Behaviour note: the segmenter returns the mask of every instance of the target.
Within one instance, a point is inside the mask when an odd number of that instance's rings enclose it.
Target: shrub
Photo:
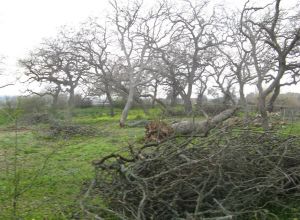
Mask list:
[[[34,125],[42,123],[49,123],[54,120],[49,114],[45,113],[30,113],[22,116],[20,120],[21,122],[30,125]]]
[[[44,111],[50,107],[49,103],[51,103],[47,98],[34,95],[31,96],[23,97],[22,96],[17,98],[18,104],[18,108],[22,110],[25,113],[40,113]]]
[[[173,107],[170,107],[168,110],[168,112],[165,112],[169,115],[167,116],[186,116],[186,114],[184,110],[184,107],[179,105]]]
[[[126,99],[119,99],[121,98],[114,100],[114,106],[115,108],[119,108],[123,109],[126,103]]]
[[[61,137],[65,139],[75,136],[93,136],[97,134],[97,129],[93,127],[89,126],[67,123],[64,121],[56,121],[51,124],[48,131],[44,134],[44,137],[49,138],[59,138]]]
[[[221,104],[205,104],[201,106],[200,105],[200,109],[198,107],[197,112],[198,114],[202,114],[200,110],[201,108],[201,110],[205,111],[205,113],[211,116],[212,116],[216,115],[229,108],[229,106]]]
[[[83,108],[87,108],[92,106],[92,100],[89,98],[85,98],[87,97],[83,98],[80,94],[76,94],[74,98],[74,103],[75,107]]]

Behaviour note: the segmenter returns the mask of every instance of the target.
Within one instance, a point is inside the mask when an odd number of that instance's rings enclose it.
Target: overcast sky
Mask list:
[[[5,56],[6,60],[4,68],[7,76],[0,76],[0,86],[4,83],[9,81],[11,82],[15,80],[17,69],[17,60],[24,57],[31,50],[40,43],[43,38],[55,35],[59,27],[63,25],[76,25],[83,21],[90,16],[94,16],[103,17],[107,12],[108,5],[108,0],[0,0],[0,28],[1,32],[0,37],[0,55]],[[20,94],[21,87],[20,83],[0,90],[0,95],[15,95]],[[226,0],[225,4],[231,5],[231,7],[244,4],[244,0]],[[300,92],[300,86],[283,89],[283,91],[295,91]],[[144,0],[144,2],[150,3],[152,0]],[[248,93],[254,89],[248,89]]]
[[[55,35],[59,27],[63,25],[75,25],[86,19],[89,16],[100,16],[106,13],[108,1],[104,0],[0,0],[0,28],[1,32],[0,37],[0,55],[7,57],[4,66],[6,75],[11,75],[9,76],[0,76],[1,78],[0,86],[6,81],[14,81],[16,74],[17,60],[24,57],[31,50],[40,43],[43,38]],[[0,90],[0,95],[11,95],[20,94],[21,85],[16,83],[16,86],[11,86]]]

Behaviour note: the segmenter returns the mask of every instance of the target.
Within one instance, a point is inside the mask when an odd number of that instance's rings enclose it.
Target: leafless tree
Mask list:
[[[55,84],[57,88],[64,88],[69,93],[69,97],[68,104],[71,109],[74,105],[74,100],[75,90],[79,83],[83,78],[87,72],[91,67],[86,63],[82,57],[78,52],[69,46],[68,42],[64,41],[64,40],[61,36],[60,38],[47,40],[43,42],[42,46],[30,54],[29,58],[20,60],[20,65],[24,68],[25,74],[28,78],[27,82],[34,81],[41,83],[46,83]]]
[[[204,1],[194,4],[188,0],[184,2],[181,10],[179,10],[174,7],[169,7],[168,13],[167,15],[172,27],[172,32],[169,44],[160,48],[161,58],[166,66],[165,77],[172,87],[172,91],[178,91],[184,102],[185,108],[185,112],[189,114],[192,112],[192,105],[191,98],[195,84],[204,76],[205,68],[208,66],[207,61],[211,59],[210,53],[210,49],[221,43],[223,41],[217,35],[218,31],[217,22],[215,11],[211,14],[207,14],[208,2]]]
[[[298,74],[299,64],[299,44],[300,38],[299,15],[295,15],[290,11],[282,9],[280,5],[281,1],[277,0],[275,2],[262,7],[255,7],[249,6],[249,0],[245,4],[242,12],[240,21],[242,34],[247,38],[251,46],[251,54],[254,63],[254,67],[257,77],[257,81],[256,85],[259,92],[259,109],[263,119],[263,126],[266,130],[268,127],[268,119],[266,102],[267,96],[273,93],[274,97],[271,99],[271,103],[275,101],[283,78],[296,78],[295,74]]]
[[[153,48],[151,44],[153,44],[151,39],[155,39],[159,38],[158,32],[160,32],[161,28],[159,24],[157,24],[160,16],[160,11],[163,7],[163,4],[159,4],[157,9],[154,7],[146,13],[143,8],[142,2],[136,1],[130,2],[126,5],[121,5],[116,0],[110,2],[113,9],[113,16],[111,17],[111,21],[115,27],[115,31],[124,62],[122,64],[128,78],[128,96],[127,101],[121,115],[120,122],[120,126],[123,127],[127,118],[130,109],[134,100],[135,94],[138,86],[144,85],[148,82],[152,81],[153,75],[149,78],[149,68],[153,74],[153,67],[150,65],[152,60]]]
[[[2,67],[4,64],[4,60],[6,59],[2,56],[0,56],[0,76],[4,75],[3,74],[3,70],[4,71]],[[13,83],[6,83],[2,84],[1,82],[0,86],[0,90],[2,88],[4,88],[15,84]]]
[[[228,67],[232,77],[238,85],[239,89],[239,103],[245,110],[247,105],[246,101],[244,88],[248,84],[255,78],[255,74],[250,71],[249,67],[251,64],[251,58],[250,51],[249,47],[247,43],[247,38],[241,34],[238,16],[236,12],[231,12],[233,16],[227,17],[226,22],[226,28],[228,36],[227,41],[223,44],[217,47],[220,55],[224,57],[224,61]]]
[[[198,90],[197,93],[197,102],[198,108],[201,108],[203,103],[205,99],[207,99],[206,95],[205,97],[205,92],[207,91],[208,85],[208,81],[210,77],[210,75],[208,74],[204,74],[196,85]]]
[[[216,88],[221,91],[221,92],[223,96],[223,104],[226,105],[232,104],[235,105],[236,103],[234,99],[233,89],[235,84],[237,83],[235,76],[235,74],[230,71],[227,61],[222,58],[224,57],[219,57],[216,55],[214,60],[210,60],[210,66],[212,70],[208,70],[210,73],[210,75],[214,80],[216,84]]]
[[[158,89],[159,83],[162,81],[158,78],[155,79],[151,82],[150,87],[154,88],[153,89],[153,97],[151,105],[153,109],[155,106],[155,105],[157,98],[158,93]]]
[[[88,20],[90,21],[84,23],[78,31],[74,31],[70,36],[66,36],[72,48],[79,53],[81,57],[90,67],[88,75],[85,79],[85,84],[90,85],[89,90],[92,94],[100,96],[104,94],[105,95],[110,107],[110,112],[111,116],[114,116],[114,107],[112,95],[113,91],[112,85],[113,81],[113,74],[115,66],[116,66],[110,51],[108,50],[111,45],[110,38],[109,34],[105,25],[100,25],[97,18],[92,18]]]
[[[58,107],[58,102],[59,96],[63,90],[61,85],[59,84],[47,84],[44,89],[43,89],[40,91],[36,91],[30,88],[30,84],[29,87],[28,85],[26,91],[24,91],[24,93],[28,93],[30,95],[36,95],[42,97],[48,96],[52,97],[52,102],[51,106],[52,110],[56,110]],[[43,86],[43,83],[39,83],[39,88]]]
[[[261,7],[252,7],[248,0],[238,18],[236,11],[232,16],[228,16],[217,6],[211,8],[211,3],[207,1],[194,2],[190,0],[176,1],[176,5],[166,1],[159,1],[151,8],[140,1],[124,1],[110,0],[111,12],[108,16],[105,24],[100,24],[99,20],[93,18],[81,25],[79,29],[69,28],[63,29],[55,39],[48,39],[26,59],[20,61],[30,81],[35,81],[39,83],[45,88],[50,85],[49,89],[40,94],[52,93],[54,102],[56,94],[63,90],[69,93],[69,106],[74,106],[74,90],[81,86],[88,86],[91,93],[98,96],[105,95],[110,105],[111,115],[114,115],[114,103],[113,99],[117,96],[123,96],[126,102],[120,118],[120,127],[124,126],[130,109],[134,103],[141,105],[146,113],[145,99],[152,99],[152,106],[156,102],[165,105],[157,99],[159,88],[163,88],[171,94],[172,105],[177,97],[181,97],[184,103],[186,113],[190,114],[193,110],[191,98],[197,91],[200,106],[202,99],[211,86],[222,93],[224,104],[235,103],[234,90],[238,87],[240,104],[245,107],[246,103],[244,88],[248,84],[255,84],[259,93],[259,107],[263,120],[263,127],[268,128],[267,110],[271,111],[282,86],[296,84],[300,79],[299,75],[300,65],[300,43],[299,14],[283,9],[280,5],[280,0]],[[215,82],[213,86],[211,79]]]

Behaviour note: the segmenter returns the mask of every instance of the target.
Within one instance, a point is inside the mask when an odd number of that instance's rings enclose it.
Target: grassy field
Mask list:
[[[75,212],[79,209],[78,205],[78,201],[83,184],[93,177],[93,168],[90,162],[102,156],[119,149],[131,142],[133,142],[144,136],[144,130],[142,127],[138,128],[128,128],[122,129],[118,127],[118,122],[120,111],[117,111],[116,117],[109,117],[106,109],[92,108],[75,110],[73,119],[75,123],[92,126],[100,130],[97,135],[88,137],[84,136],[75,136],[67,139],[63,138],[45,138],[40,135],[47,126],[42,124],[31,126],[27,126],[19,125],[19,129],[17,132],[13,129],[13,125],[6,114],[2,113],[0,117],[0,210],[0,219],[10,219],[13,211],[14,181],[19,178],[18,191],[23,192],[18,196],[17,211],[17,215],[23,219],[70,219]],[[132,110],[129,116],[129,120],[155,117],[157,110],[151,111],[148,117],[140,110]],[[17,171],[14,173],[14,158],[17,157]],[[16,146],[16,134],[17,136],[17,149]]]
[[[18,211],[14,214],[21,219],[69,219],[80,216],[80,211],[78,203],[81,195],[84,184],[88,182],[94,175],[94,171],[91,162],[113,151],[120,150],[128,144],[142,139],[144,135],[144,127],[124,128],[119,128],[118,121],[121,112],[118,109],[115,117],[110,117],[107,109],[94,107],[93,108],[77,109],[74,112],[73,122],[79,124],[95,127],[98,131],[96,135],[90,136],[74,136],[70,138],[59,137],[49,138],[42,135],[50,125],[44,124],[40,124],[31,126],[19,124],[18,130],[14,129],[13,121],[8,117],[7,113],[1,112],[0,115],[0,219],[12,219],[13,214],[13,210]],[[144,119],[158,119],[160,114],[158,109],[150,109],[149,115],[145,115],[142,110],[135,109],[130,112],[129,121]],[[280,131],[286,134],[300,134],[300,123],[284,126]],[[17,202],[14,210],[13,207],[13,198],[17,198]],[[57,117],[63,117],[63,112]]]

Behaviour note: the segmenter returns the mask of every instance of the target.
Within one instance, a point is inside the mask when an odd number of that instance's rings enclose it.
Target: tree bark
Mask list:
[[[194,133],[207,135],[207,134],[210,130],[214,128],[220,123],[229,118],[235,113],[238,108],[231,108],[233,109],[228,109],[224,111],[210,119],[203,121],[196,122],[192,121],[184,121],[173,124],[172,127],[175,133],[178,134],[189,134]]]
[[[178,104],[177,103],[178,92],[175,91],[175,89],[172,89],[171,95],[170,99],[171,98],[170,102],[170,106],[174,107]]]
[[[200,107],[203,105],[203,101],[204,95],[205,94],[199,93],[197,97],[197,106]]]
[[[61,86],[59,85],[57,85],[57,87],[55,91],[52,95],[53,100],[52,101],[52,109],[55,111],[58,107],[58,103],[59,95],[61,91]]]
[[[68,106],[71,110],[74,106],[75,89],[72,87],[70,87],[69,93]]]
[[[159,105],[160,107],[161,105],[162,110],[167,113],[167,114],[171,112],[171,111],[166,104],[162,101],[158,99],[153,95],[149,94],[144,94],[146,95],[142,95],[142,97],[151,97],[153,101],[154,99]]]
[[[277,98],[280,93],[280,85],[276,86],[272,95],[268,103],[267,108],[268,112],[273,112],[274,110],[274,104]]]
[[[138,96],[134,95],[134,102],[140,106],[142,108],[145,115],[149,115],[149,112],[147,107],[142,99]]]
[[[131,109],[134,98],[134,91],[135,89],[132,85],[129,89],[129,92],[127,100],[124,108],[121,115],[120,121],[119,124],[120,122],[120,127],[124,127],[125,125],[126,120],[128,115],[129,110]]]
[[[239,102],[243,109],[246,109],[246,106],[247,104],[244,92],[244,85],[241,85],[240,83],[239,95],[240,97]]]
[[[267,111],[265,104],[266,102],[266,97],[262,95],[259,95],[258,106],[259,104],[259,109],[262,119],[262,128],[263,126],[264,130],[268,130],[269,128],[269,123]]]
[[[109,103],[110,111],[110,116],[113,117],[115,115],[114,110],[114,105],[111,95],[107,90],[106,92],[106,96]]]
[[[68,104],[67,109],[66,116],[66,120],[71,122],[72,120],[72,112],[74,107],[75,97],[74,87],[70,87],[69,94]]]
[[[193,110],[192,104],[190,96],[186,95],[184,95],[182,94],[181,96],[184,102],[184,110],[187,115],[191,115],[191,114]]]
[[[192,103],[190,99],[189,97],[189,99],[185,99],[184,101],[185,107],[185,112],[187,115],[191,115],[193,111]]]
[[[52,106],[51,106],[53,110],[56,110],[58,107],[58,98],[59,94],[55,94],[51,97],[53,98],[52,102]]]
[[[153,97],[151,105],[152,108],[156,107],[155,106],[156,99],[157,95],[158,85],[158,81],[157,80],[155,81],[154,92]]]

